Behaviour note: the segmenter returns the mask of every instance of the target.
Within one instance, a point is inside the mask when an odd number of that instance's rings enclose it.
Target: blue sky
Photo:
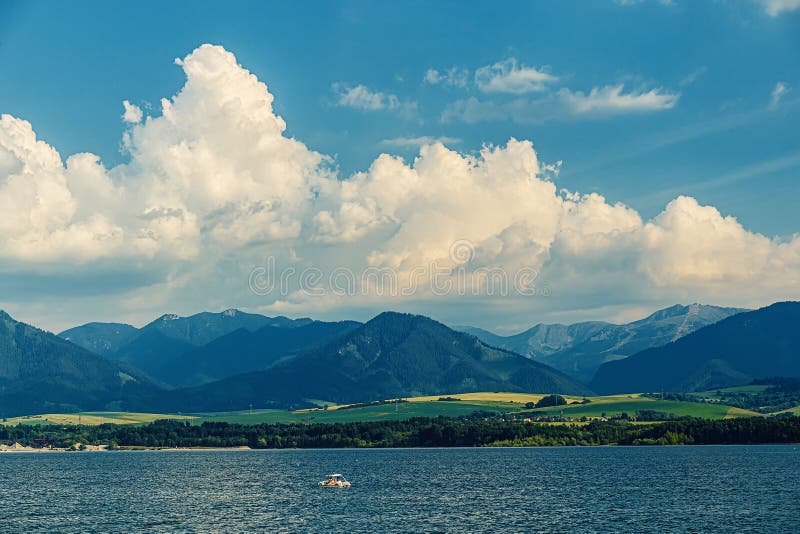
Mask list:
[[[254,2],[223,6],[210,3],[194,9],[144,2],[129,10],[103,2],[59,3],[2,3],[0,108],[35,124],[38,134],[64,154],[90,150],[110,165],[125,159],[118,149],[124,125],[119,120],[121,100],[156,103],[179,88],[183,77],[170,61],[206,41],[234,50],[240,62],[266,82],[277,98],[276,111],[287,120],[289,132],[320,152],[334,154],[344,173],[365,169],[378,153],[389,150],[413,157],[415,147],[401,150],[379,143],[384,139],[425,136],[458,138],[458,150],[478,150],[483,143],[504,143],[510,136],[532,140],[544,161],[564,161],[559,181],[571,189],[598,191],[652,216],[679,190],[735,215],[750,228],[769,235],[788,235],[800,229],[800,211],[796,208],[800,144],[800,11],[770,17],[758,2],[640,2],[627,5],[611,2],[549,2],[501,5],[454,2],[419,2],[400,7],[388,2],[315,2],[294,5]],[[510,57],[525,65],[547,68],[577,90],[622,83],[629,89],[658,87],[681,95],[672,110],[595,119],[551,119],[524,125],[503,119],[472,124],[440,121],[442,112],[451,101],[481,94],[473,86],[463,89],[423,84],[426,70],[457,67],[471,71]],[[336,82],[364,86],[418,103],[418,113],[405,118],[391,112],[365,112],[336,106],[331,85]],[[779,110],[769,111],[770,94],[779,81],[790,87]]]
[[[146,117],[161,115],[160,99],[175,96],[187,78],[175,63],[205,42],[221,46],[270,88],[275,112],[287,122],[286,133],[312,150],[330,156],[341,180],[370,167],[380,153],[389,152],[411,162],[419,150],[417,138],[440,139],[458,153],[477,155],[483,145],[503,146],[511,138],[531,140],[541,164],[561,164],[559,174],[551,176],[558,189],[602,194],[609,204],[620,202],[636,211],[645,222],[655,217],[676,197],[684,194],[737,219],[745,229],[785,243],[800,229],[798,173],[800,166],[800,10],[794,0],[674,1],[484,3],[442,2],[347,2],[198,4],[141,2],[127,6],[104,2],[0,2],[0,112],[30,122],[38,138],[55,148],[64,160],[73,153],[94,152],[108,170],[131,161],[122,140],[131,125],[121,120],[123,99],[142,109]],[[632,300],[629,306],[655,307],[665,298]],[[65,319],[33,313],[31,318],[59,326]],[[222,304],[216,296],[207,303],[187,301],[184,309]],[[127,311],[116,315],[142,317],[151,310]],[[94,262],[82,262],[77,270],[94,273]],[[6,306],[25,310],[23,298]],[[591,108],[592,90],[603,103]],[[25,267],[11,261],[16,277]],[[607,104],[615,89],[622,100]]]

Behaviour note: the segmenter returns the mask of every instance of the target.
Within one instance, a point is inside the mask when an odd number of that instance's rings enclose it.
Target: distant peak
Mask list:
[[[655,320],[659,320],[677,316],[686,314],[691,308],[687,306],[680,304],[676,304],[669,307],[661,309],[653,313],[640,321]]]
[[[229,317],[233,317],[237,316],[240,312],[239,310],[235,309],[227,309],[222,312],[222,315],[225,316]]]
[[[365,323],[365,327],[391,328],[402,327],[407,327],[412,325],[419,326],[426,324],[429,325],[438,325],[445,328],[450,328],[445,325],[429,317],[423,315],[390,311],[386,311],[381,313]]]
[[[411,316],[412,314],[403,313],[399,312],[391,311],[384,311],[380,313],[375,317],[383,317],[402,316]]]
[[[4,310],[0,310],[0,319],[7,320],[15,320]]]
[[[395,320],[402,319],[422,318],[432,320],[424,316],[420,315],[391,311],[384,311],[379,314],[373,318],[370,322],[375,321]]]

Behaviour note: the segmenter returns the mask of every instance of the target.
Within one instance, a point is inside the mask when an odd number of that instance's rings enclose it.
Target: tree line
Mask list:
[[[92,426],[22,425],[0,427],[0,443],[36,446],[70,447],[77,443],[108,446],[112,448],[214,447],[289,448],[343,448],[432,447],[617,445],[718,444],[800,443],[800,417],[741,418],[724,420],[689,419],[648,425],[635,425],[625,421],[593,421],[584,425],[573,424],[557,425],[487,419],[417,418],[400,421],[331,423],[318,424],[286,423],[248,425],[219,422],[206,422],[198,425],[185,421],[163,420],[140,426],[131,426],[108,424]]]
[[[656,399],[689,402],[723,404],[763,413],[773,413],[800,405],[800,378],[774,377],[776,378],[756,379],[750,385],[762,385],[767,387],[762,391],[751,391],[734,388],[711,391],[705,394],[695,393],[667,392],[663,393],[645,393],[644,396]]]

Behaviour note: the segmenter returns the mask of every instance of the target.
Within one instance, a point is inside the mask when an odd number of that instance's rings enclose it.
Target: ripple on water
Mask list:
[[[129,452],[57,454],[0,454],[0,532],[107,532],[238,532],[242,531],[287,532],[347,531],[514,532],[678,531],[705,532],[800,532],[800,484],[796,483],[800,446],[711,446],[705,447],[607,447],[585,448],[345,450]],[[324,490],[315,484],[331,471],[343,472],[354,484],[348,490]]]

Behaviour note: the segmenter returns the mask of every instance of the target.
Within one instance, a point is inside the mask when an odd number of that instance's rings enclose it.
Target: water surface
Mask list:
[[[685,446],[681,447],[595,447],[500,449],[288,450],[280,451],[170,451],[48,454],[40,453],[0,454],[0,532],[330,532],[334,530],[362,532],[398,531],[411,532],[540,532],[651,531],[666,532],[800,532],[800,446]],[[329,472],[343,472],[354,485],[348,490],[321,489],[315,485]]]

